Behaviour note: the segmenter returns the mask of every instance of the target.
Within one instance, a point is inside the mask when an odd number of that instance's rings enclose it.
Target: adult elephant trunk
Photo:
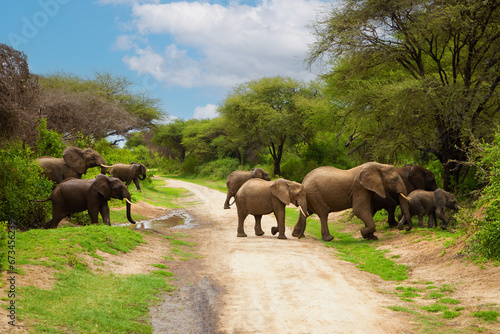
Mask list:
[[[401,193],[400,192],[399,197],[399,198],[401,210],[404,216],[404,220],[401,220],[398,225],[398,229],[402,230],[404,228],[403,223],[404,225],[404,221],[408,222],[408,225],[406,229],[408,231],[412,229],[412,224],[411,217],[409,209],[408,197],[405,196]]]
[[[141,181],[145,180],[146,178],[146,174],[139,174],[138,177]]]
[[[126,212],[128,221],[133,224],[136,224],[136,222],[132,219],[131,214],[131,202],[129,198],[126,198]]]

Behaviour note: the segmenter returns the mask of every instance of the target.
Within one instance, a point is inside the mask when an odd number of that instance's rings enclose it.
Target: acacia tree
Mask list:
[[[36,77],[30,73],[27,61],[27,56],[23,53],[12,48],[4,44],[0,43],[0,137],[16,136],[31,143],[36,140],[36,133],[35,128],[37,124],[33,120],[38,111],[38,104],[40,93],[40,89]]]
[[[329,92],[336,102],[336,116],[358,136],[357,141],[369,148],[372,158],[388,157],[401,150],[417,150],[425,154],[432,154],[442,163],[444,170],[444,187],[449,190],[459,179],[462,163],[466,158],[466,150],[473,137],[491,140],[500,116],[498,85],[500,81],[500,2],[493,0],[458,1],[454,0],[426,1],[344,0],[315,23],[314,30],[317,40],[310,49],[307,61],[309,66],[325,58],[331,61],[333,68],[329,76]]]
[[[268,148],[274,162],[274,175],[281,175],[280,165],[286,141],[293,143],[307,139],[310,134],[310,130],[307,125],[307,121],[310,115],[312,105],[322,101],[321,91],[315,84],[307,85],[292,78],[277,77],[254,80],[238,86],[231,92],[219,109],[219,113],[226,118],[233,127],[233,129],[241,134],[240,138],[249,142],[255,142]]]

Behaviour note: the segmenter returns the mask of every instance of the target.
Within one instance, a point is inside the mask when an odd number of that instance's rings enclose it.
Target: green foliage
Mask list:
[[[240,165],[238,160],[234,158],[223,158],[221,159],[215,160],[204,164],[198,168],[197,175],[203,177],[207,177],[211,180],[216,180],[223,179],[225,180],[229,174],[235,170],[242,169]]]
[[[39,199],[45,199],[50,195],[52,188],[52,182],[40,176],[40,167],[33,162],[34,157],[34,153],[28,146],[23,147],[21,143],[12,143],[8,148],[0,149],[0,191],[0,221],[6,221],[13,218],[20,230],[40,227],[46,222],[48,213],[51,208],[50,202],[40,203],[31,203],[30,200]]]
[[[478,230],[473,237],[469,241],[470,251],[485,257],[491,260],[500,260],[500,133],[496,133],[494,141],[490,144],[482,144],[482,153],[480,165],[481,177],[490,183],[483,190],[481,203],[485,203],[486,210],[484,212],[485,214],[482,220],[478,220],[477,225]]]
[[[61,135],[55,131],[47,129],[47,122],[45,118],[40,118],[40,123],[37,128],[38,135],[37,138],[37,143],[36,143],[39,156],[44,156],[61,157],[64,149],[62,142],[62,135]]]
[[[490,310],[491,311],[479,311],[473,312],[473,316],[490,322],[496,322],[499,320],[497,319],[500,315],[498,311],[494,311]]]

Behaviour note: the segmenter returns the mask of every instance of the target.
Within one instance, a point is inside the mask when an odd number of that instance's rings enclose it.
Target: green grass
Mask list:
[[[473,312],[473,316],[489,322],[497,322],[500,315],[498,311],[488,310],[490,311],[479,311]]]
[[[213,181],[205,179],[207,178],[191,177],[181,177],[173,175],[163,175],[162,177],[170,178],[174,179],[188,182],[208,187],[209,188],[221,191],[221,192],[226,193],[227,191],[226,182],[225,178],[224,180],[219,180]]]
[[[97,258],[100,257],[95,253],[98,250],[112,254],[117,254],[120,252],[128,252],[136,247],[136,246],[145,242],[143,236],[139,233],[125,228],[102,225],[91,225],[83,227],[65,227],[56,229],[44,230],[36,229],[17,234],[16,251],[17,258],[16,259],[18,265],[31,264],[42,265],[59,269],[63,269],[68,263],[83,254],[87,254]]]
[[[69,328],[74,333],[146,333],[152,331],[148,318],[148,306],[157,300],[159,292],[173,290],[160,275],[133,275],[125,276],[109,274],[95,274],[87,270],[74,269],[58,274],[55,286],[50,290],[39,289],[31,286],[19,288],[20,300],[19,319],[29,323],[36,333],[67,333]]]

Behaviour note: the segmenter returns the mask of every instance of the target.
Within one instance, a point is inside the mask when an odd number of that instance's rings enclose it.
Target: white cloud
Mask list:
[[[133,55],[127,55],[124,60],[130,68],[142,74],[147,73],[167,86],[197,87],[206,86],[215,86],[230,87],[240,83],[260,77],[280,75],[312,80],[313,75],[305,70],[302,62],[306,55],[308,44],[312,43],[313,39],[306,25],[311,24],[316,17],[319,8],[326,4],[318,0],[270,0],[263,1],[255,7],[232,2],[227,7],[202,1],[188,2],[173,2],[164,4],[135,2],[132,6],[133,32],[129,37],[120,36],[116,44],[124,49],[133,47],[135,51]],[[165,34],[166,45],[160,46],[157,38]],[[146,40],[147,35],[155,38],[155,44]],[[110,2],[119,0],[100,0]]]
[[[200,107],[195,108],[195,109],[193,117],[195,119],[211,119],[215,118],[219,116],[217,110],[218,106],[211,104],[207,104],[206,106]]]

